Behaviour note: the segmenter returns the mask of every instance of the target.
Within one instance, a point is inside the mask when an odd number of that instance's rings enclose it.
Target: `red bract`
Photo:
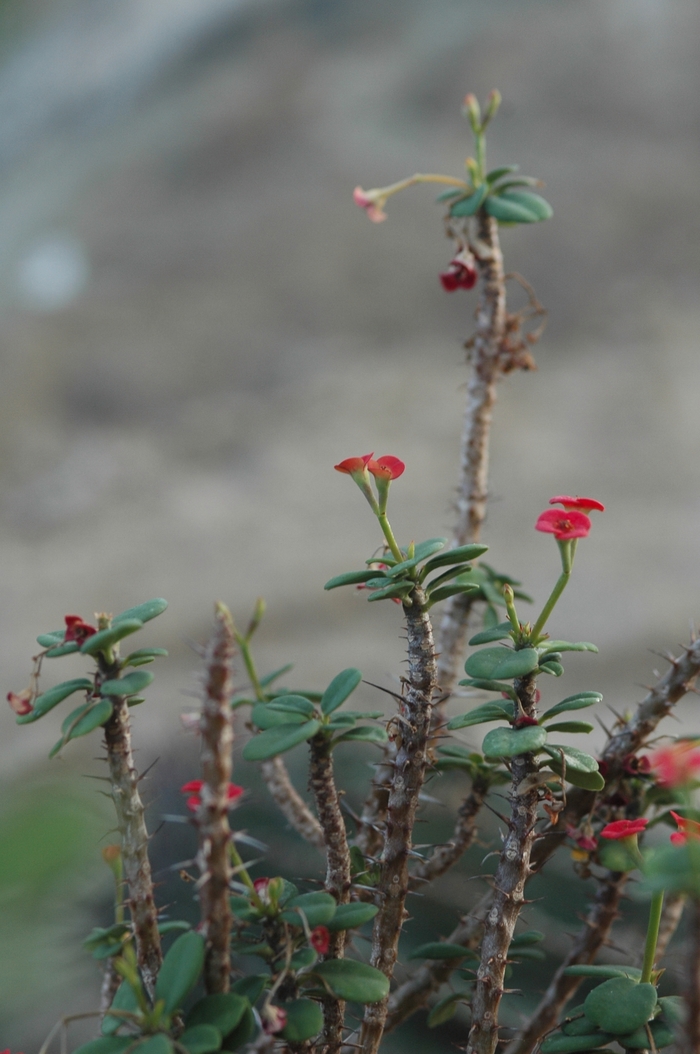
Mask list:
[[[605,511],[605,506],[595,499],[583,497],[561,496],[557,496],[549,499],[549,504],[561,504],[568,510],[574,510],[586,512],[593,510],[598,511]]]
[[[671,815],[675,820],[678,825],[679,830],[670,835],[670,840],[673,845],[685,845],[689,838],[696,839],[700,838],[700,823],[691,819],[682,816],[671,809]]]
[[[401,476],[405,470],[405,463],[395,456],[389,455],[385,455],[376,459],[370,459],[367,463],[367,470],[378,479],[383,479],[392,480]]]
[[[649,821],[643,817],[635,820],[621,820],[610,823],[600,831],[601,837],[608,839],[617,840],[633,837],[643,832]]]
[[[445,272],[441,272],[439,276],[442,285],[445,291],[452,292],[460,288],[467,289],[473,288],[476,283],[478,275],[475,260],[471,252],[465,250],[453,258]]]
[[[649,762],[660,786],[665,787],[675,787],[684,785],[698,778],[700,774],[700,745],[695,741],[680,741],[671,745],[657,749],[649,755]]]
[[[591,526],[591,520],[583,513],[575,510],[569,511],[561,511],[553,509],[549,509],[540,514],[535,526],[538,531],[553,533],[558,541],[565,541],[588,536]]]
[[[383,222],[387,217],[383,209],[386,199],[381,195],[371,192],[366,192],[358,185],[353,192],[353,200],[357,205],[365,210],[368,217],[372,222],[377,223]]]
[[[66,615],[65,618],[66,629],[64,639],[64,643],[73,642],[81,644],[89,637],[93,635],[97,632],[96,628],[84,622],[80,616],[74,615]]]
[[[368,464],[373,457],[373,453],[360,457],[354,457],[346,459],[334,466],[334,470],[344,473],[352,475],[356,473],[363,473]]]
[[[320,954],[325,954],[328,950],[330,942],[330,933],[327,927],[320,925],[312,929],[310,936],[310,942],[313,948]]]
[[[181,792],[191,796],[187,798],[186,807],[195,813],[201,804],[201,789],[203,785],[203,780],[192,780],[185,784],[181,788]],[[227,789],[227,802],[230,808],[244,792],[244,788],[229,782]]]

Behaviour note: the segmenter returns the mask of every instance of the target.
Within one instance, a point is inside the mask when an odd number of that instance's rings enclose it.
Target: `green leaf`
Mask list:
[[[448,730],[454,730],[496,720],[513,721],[513,705],[505,701],[501,702],[487,702],[469,713],[452,718],[447,725]]]
[[[283,1008],[287,1015],[286,1024],[280,1035],[290,1044],[302,1043],[317,1035],[323,1027],[323,1013],[318,1003],[308,999],[299,999],[284,1004]]]
[[[541,750],[547,738],[546,730],[541,726],[528,726],[522,729],[496,728],[487,733],[482,744],[482,749],[485,757],[489,758],[510,757],[526,753],[532,753]]]
[[[657,1001],[656,987],[650,983],[641,983],[627,977],[615,977],[604,982],[592,990],[583,1003],[586,1017],[594,1023],[597,1027],[615,1035],[622,1035],[633,1032],[652,1018]]]
[[[453,1017],[460,1002],[466,1001],[465,994],[458,993],[447,996],[435,1004],[428,1015],[427,1024],[429,1028],[434,1028],[447,1021]]]
[[[546,673],[559,678],[564,672],[564,668],[562,664],[554,660],[551,660],[546,662],[541,662],[539,666],[538,673]]]
[[[262,974],[246,976],[231,984],[231,993],[239,994],[243,996],[248,1000],[250,1004],[254,1004],[265,989],[269,980],[269,975]]]
[[[77,678],[57,685],[43,693],[36,699],[33,709],[30,713],[16,717],[16,722],[21,725],[31,723],[37,720],[71,695],[79,691],[93,691],[94,683],[86,678]]]
[[[510,622],[506,621],[498,624],[492,627],[481,631],[471,638],[468,642],[470,646],[476,646],[509,638],[513,628]]]
[[[229,1035],[224,1038],[223,1047],[223,1051],[235,1051],[244,1046],[250,1041],[257,1031],[256,1019],[251,1007],[247,1007],[239,1025]]]
[[[111,700],[105,699],[85,704],[76,709],[64,719],[61,727],[64,738],[60,741],[60,745],[89,733],[106,722],[111,717],[113,710],[113,704]]]
[[[137,670],[127,674],[123,677],[106,681],[100,686],[100,691],[103,696],[125,697],[139,693],[153,681],[154,675],[151,671]]]
[[[312,717],[315,712],[314,704],[309,699],[306,695],[289,693],[276,694],[267,705],[273,708],[283,710],[292,711],[308,718]]]
[[[300,725],[309,720],[305,715],[287,708],[278,709],[271,704],[261,703],[252,708],[250,718],[253,725],[262,730],[266,730],[281,726],[286,726],[291,724]]]
[[[387,576],[394,578],[415,567],[428,557],[444,548],[447,541],[445,538],[433,538],[417,544],[414,550],[414,555],[394,565],[390,570],[386,572]]]
[[[602,790],[606,784],[604,778],[598,770],[588,771],[577,768],[571,765],[567,756],[566,771],[566,780],[573,785],[587,790],[596,791]],[[551,756],[546,765],[559,776],[564,775],[558,752],[556,757]],[[567,747],[567,751],[575,749]]]
[[[261,687],[264,688],[268,686],[281,676],[293,669],[294,665],[293,663],[287,663],[261,678],[259,681]]]
[[[335,716],[324,725],[325,729],[330,731],[345,730],[354,727],[357,719],[351,714],[344,712],[336,713]]]
[[[509,953],[509,957],[515,964],[524,961],[544,961],[546,957],[545,953],[540,948],[529,947],[515,948],[511,945]]]
[[[94,1039],[80,1046],[75,1052],[75,1054],[120,1054],[133,1044],[134,1040],[134,1036],[104,1036],[97,1039]]]
[[[475,543],[446,550],[438,555],[429,560],[425,567],[425,572],[430,572],[438,567],[457,564],[465,562],[470,562],[477,559],[488,550],[488,546]]]
[[[683,998],[679,996],[665,996],[658,999],[659,1006],[661,1007],[664,1020],[675,1024],[679,1024],[684,1020],[685,1012],[685,1002]]]
[[[548,725],[548,731],[557,731],[574,734],[577,733],[587,734],[594,730],[594,726],[589,723],[580,721],[565,721]]]
[[[450,211],[451,216],[460,218],[473,216],[482,205],[487,196],[489,189],[488,183],[484,182],[477,188],[473,194],[456,202],[451,206]]]
[[[486,176],[486,182],[490,185],[492,185],[504,176],[511,174],[518,171],[519,167],[518,165],[507,165],[491,170]]]
[[[515,223],[530,223],[537,222],[539,218],[531,209],[527,208],[517,201],[511,201],[509,195],[506,193],[501,196],[492,195],[487,198],[485,207],[488,214],[492,216],[500,222]]]
[[[302,970],[312,965],[318,958],[316,951],[312,948],[306,947],[299,950],[292,955],[289,965],[292,970]]]
[[[324,692],[321,701],[321,711],[327,715],[335,711],[354,691],[362,680],[362,672],[355,668],[349,668],[342,671],[333,679]]]
[[[451,189],[441,193],[436,197],[435,202],[440,203],[450,200],[454,198],[463,196],[464,192],[462,189]],[[465,190],[467,188],[465,183]]]
[[[510,949],[520,948],[533,945],[540,943],[545,939],[545,935],[542,931],[534,930],[529,930],[517,935],[513,939],[510,945]]]
[[[134,1054],[166,1054],[173,1054],[174,1048],[170,1039],[164,1033],[159,1033],[143,1040],[133,1047]]]
[[[248,897],[240,895],[236,896],[231,896],[229,899],[230,906],[233,913],[239,921],[250,921],[258,918],[258,911],[251,903]]]
[[[155,1000],[163,999],[165,1003],[165,1013],[171,1014],[181,1007],[186,997],[197,981],[204,963],[205,941],[200,934],[191,931],[184,934],[175,941],[164,958],[155,987]]]
[[[243,751],[243,758],[247,761],[262,761],[276,756],[311,738],[322,727],[319,720],[311,720],[301,725],[291,724],[281,725],[262,732],[247,743]]]
[[[72,641],[67,643],[50,648],[46,653],[46,658],[54,658],[61,657],[68,654],[73,654],[79,650],[79,646],[76,642]]]
[[[584,1015],[583,1005],[569,1009],[566,1015],[564,1022],[561,1023],[561,1029],[564,1034],[570,1036],[589,1036],[597,1032],[596,1026]]]
[[[482,690],[496,692],[500,694],[507,694],[513,701],[516,697],[513,685],[507,682],[478,678],[471,678],[459,681],[459,685],[471,687]]]
[[[324,892],[311,892],[294,897],[287,904],[281,915],[281,919],[295,926],[302,926],[301,912],[305,916],[309,926],[313,928],[319,925],[327,925],[334,917],[337,906],[333,896]]]
[[[376,726],[359,726],[351,729],[336,738],[333,743],[334,747],[342,742],[366,742],[378,745],[382,745],[388,741],[388,734],[384,728]]]
[[[188,1030],[195,1027],[205,1026],[214,1026],[220,1034],[227,1035],[236,1028],[240,1022],[249,1003],[245,993],[234,992],[210,994],[196,1002],[186,1017],[186,1025]]]
[[[157,657],[167,657],[168,653],[166,649],[160,648],[144,648],[130,653],[123,663],[124,666],[138,666],[146,664],[152,661]]]
[[[504,647],[482,648],[470,656],[465,664],[465,671],[470,677],[492,679],[507,679],[524,676],[534,671],[538,665],[538,657],[536,649],[530,647],[515,651]]]
[[[372,919],[378,913],[378,908],[374,905],[358,901],[337,906],[334,916],[327,925],[331,932],[356,928],[361,926]]]
[[[407,958],[409,959],[422,959],[439,960],[473,958],[479,958],[472,950],[458,944],[437,941],[439,942],[430,942],[423,944],[411,951]]]
[[[589,1036],[574,1036],[559,1034],[551,1035],[544,1039],[540,1048],[540,1054],[576,1054],[591,1051],[601,1047],[613,1037],[609,1034],[598,1031]]]
[[[56,631],[52,631],[48,633],[39,635],[36,639],[42,648],[51,648],[64,642],[65,633],[65,629],[61,629]]]
[[[599,770],[596,759],[574,747],[557,744],[550,744],[544,747],[545,752],[549,754],[551,758],[559,761],[561,753],[563,753],[566,765],[567,772],[572,771],[587,773],[597,773]]]
[[[629,978],[638,981],[641,977],[641,969],[637,967],[622,965],[599,965],[578,964],[564,968],[564,974],[571,976],[589,977],[603,979],[607,979],[619,977]]]
[[[685,845],[668,845],[655,849],[645,857],[644,879],[643,888],[648,891],[664,889],[668,892],[687,893],[695,897],[700,897],[700,844],[695,840],[690,839]]]
[[[540,653],[559,652],[589,652],[598,653],[598,649],[596,645],[585,642],[572,643],[561,640],[549,640],[537,646]]]
[[[501,201],[506,200],[513,205],[518,205],[529,212],[534,216],[536,221],[541,221],[546,220],[552,217],[553,211],[549,203],[541,196],[530,191],[517,191],[508,189],[501,192],[499,187],[499,196]]]
[[[349,959],[328,960],[315,966],[314,974],[320,977],[337,998],[363,1004],[379,1002],[387,996],[389,991],[389,981],[380,971],[368,965]]]
[[[223,1037],[220,1031],[212,1025],[206,1024],[200,1024],[186,1030],[177,1041],[188,1050],[188,1054],[212,1054],[220,1049]]]
[[[142,624],[156,617],[165,611],[168,605],[167,600],[160,598],[156,598],[137,606],[123,611],[112,619],[112,625],[126,621],[139,620]]]
[[[545,722],[563,712],[583,709],[596,704],[602,701],[603,697],[600,693],[594,692],[583,692],[568,697],[558,703],[543,714],[540,720]]]
[[[675,1039],[674,1033],[662,1022],[652,1022],[648,1026],[641,1027],[631,1034],[618,1037],[617,1041],[628,1050],[650,1050],[650,1045],[647,1031],[648,1027],[652,1035],[655,1047],[657,1051],[674,1043]]]
[[[179,932],[188,931],[192,928],[191,925],[183,920],[168,920],[166,921],[158,922],[157,927],[160,934],[163,935],[173,932]]]
[[[429,607],[436,603],[443,601],[454,595],[475,593],[479,592],[479,587],[472,584],[464,584],[456,582],[436,588],[428,593]]]
[[[639,866],[639,860],[637,856],[629,851],[623,840],[617,841],[611,841],[601,840],[598,855],[601,865],[613,871],[624,872],[634,871]]]
[[[415,586],[415,582],[404,580],[400,580],[380,589],[374,590],[368,597],[369,602],[389,598],[397,598],[402,599],[407,596],[412,591]]]
[[[347,585],[362,584],[375,577],[381,576],[382,572],[377,569],[369,569],[358,571],[345,573],[334,577],[327,582],[324,586],[324,590],[331,590],[338,587]]]
[[[81,653],[92,655],[108,650],[122,639],[142,628],[143,622],[138,619],[130,619],[113,624],[110,628],[97,632],[86,640],[80,648]]]
[[[137,1000],[132,988],[126,981],[122,981],[111,1004],[111,1009],[132,1013],[136,1013],[139,1009]],[[108,1014],[104,1017],[101,1028],[101,1031],[104,1036],[113,1034],[125,1020],[121,1017],[111,1016]]]
[[[460,585],[465,585],[468,583],[473,585],[471,579],[465,580],[461,578],[464,575],[471,575],[472,569],[470,565],[466,564],[457,564],[449,568],[426,584],[425,588],[428,593],[458,576],[460,576]]]

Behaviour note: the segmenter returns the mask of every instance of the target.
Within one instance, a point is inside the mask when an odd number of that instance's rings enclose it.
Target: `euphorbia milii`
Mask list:
[[[549,499],[549,504],[562,504],[566,510],[574,510],[586,513],[593,510],[598,511],[605,511],[605,506],[595,499],[583,497],[561,496],[557,496]]]
[[[591,520],[583,513],[575,510],[565,511],[550,509],[541,513],[535,525],[537,530],[554,534],[557,541],[567,541],[587,536],[591,527]]]

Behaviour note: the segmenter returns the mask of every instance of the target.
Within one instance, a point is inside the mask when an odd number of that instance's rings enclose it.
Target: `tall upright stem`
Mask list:
[[[385,843],[381,859],[376,901],[379,910],[374,922],[372,941],[371,964],[390,979],[393,974],[404,916],[404,905],[409,886],[408,864],[418,800],[425,776],[433,694],[436,683],[436,666],[432,627],[426,607],[426,596],[417,585],[404,605],[407,626],[408,668],[401,705],[396,744],[397,748],[387,802]],[[366,1007],[360,1043],[363,1054],[376,1054],[383,1034],[388,1005],[388,998]]]

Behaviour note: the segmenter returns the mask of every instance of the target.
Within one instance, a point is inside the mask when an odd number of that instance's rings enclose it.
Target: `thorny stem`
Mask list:
[[[692,899],[689,926],[688,946],[686,962],[686,982],[685,999],[686,1015],[681,1040],[681,1048],[684,1054],[696,1054],[700,1049],[700,903],[699,899]]]
[[[314,796],[319,818],[323,832],[327,855],[326,890],[333,895],[339,904],[348,903],[351,885],[351,863],[346,831],[337,790],[334,779],[330,736],[320,731],[311,741],[310,786]],[[325,1054],[336,1054],[341,1048],[345,1003],[329,996],[324,1002],[324,1025],[323,1042]],[[340,959],[344,957],[345,931],[331,933],[329,948],[325,959]]]
[[[500,373],[499,354],[505,333],[506,311],[505,282],[497,221],[480,210],[476,219],[478,238],[477,264],[479,272],[479,296],[476,317],[476,330],[471,350],[461,445],[461,474],[457,502],[457,518],[453,533],[453,547],[478,542],[485,517],[488,491],[489,443],[493,407],[496,400],[496,384]],[[443,696],[448,697],[454,688],[464,650],[468,618],[472,604],[466,597],[457,595],[446,602],[438,637],[438,683]],[[434,727],[443,723],[446,699],[436,705],[433,719]]]
[[[419,795],[425,776],[433,694],[436,686],[436,666],[432,627],[426,607],[426,597],[420,586],[416,586],[404,606],[407,628],[408,652],[408,668],[400,710],[400,719],[396,754],[387,805],[385,842],[381,859],[376,901],[379,910],[374,922],[372,941],[371,964],[391,979],[396,961],[399,937],[404,918],[404,905],[409,886],[408,863]],[[376,1054],[383,1034],[388,1005],[388,996],[380,1002],[368,1005],[365,1011],[360,1043],[363,1054]]]
[[[509,948],[517,919],[523,906],[525,884],[531,873],[530,857],[535,835],[538,805],[538,788],[519,792],[519,784],[538,769],[534,754],[526,753],[517,755],[511,759],[511,811],[507,833],[495,875],[493,906],[486,917],[476,984],[472,1001],[472,1023],[466,1050],[468,1054],[494,1054],[498,1041],[498,1013],[502,996]],[[528,717],[536,717],[536,678],[531,674],[515,680],[515,689],[523,710]]]
[[[115,697],[113,714],[104,726],[105,740],[113,799],[122,840],[122,858],[125,878],[129,893],[128,904],[133,925],[137,959],[146,990],[152,998],[156,979],[162,960],[162,953],[148,852],[149,837],[144,818],[144,807],[138,789],[139,777],[135,767],[132,750],[129,709],[125,697]],[[113,657],[111,662],[100,652],[98,656],[99,667],[98,684],[105,680],[119,678],[121,671],[119,660]]]
[[[556,1025],[564,1007],[579,987],[583,978],[566,975],[564,971],[571,965],[592,963],[601,947],[606,943],[612,926],[618,915],[619,905],[629,874],[607,871],[601,880],[598,891],[584,923],[568,954],[555,973],[541,1001],[517,1038],[510,1043],[503,1054],[531,1054],[540,1039]]]
[[[625,757],[637,752],[676,703],[693,687],[700,670],[700,639],[694,639],[680,658],[672,660],[670,669],[650,690],[633,715],[609,740],[601,758],[607,766],[607,789],[611,790],[622,775]],[[394,1028],[420,1007],[425,1005],[433,992],[448,979],[456,963],[452,960],[422,967],[392,994],[387,1028]],[[534,848],[531,859],[532,868],[540,870],[566,837],[566,826],[576,827],[590,811],[594,802],[594,794],[583,790],[570,790],[567,796],[567,807],[560,816],[557,826],[547,826]],[[446,940],[472,948],[481,930],[481,920],[491,908],[493,893],[487,892],[468,918],[460,923]]]
[[[232,916],[229,901],[232,870],[229,853],[231,830],[229,825],[227,792],[232,770],[233,733],[230,704],[232,693],[232,669],[234,649],[234,631],[230,612],[221,602],[216,607],[216,627],[205,651],[205,691],[200,723],[202,745],[201,754],[202,775],[201,802],[195,818],[199,837],[198,865],[204,880],[200,888],[201,931],[205,939],[204,985],[207,994],[228,992],[230,983],[230,952],[229,947]]]
[[[459,809],[454,832],[450,842],[435,849],[429,857],[413,869],[410,880],[410,888],[420,891],[425,884],[441,876],[454,865],[471,845],[477,833],[476,819],[490,787],[489,779],[477,775],[472,784],[472,788]]]

